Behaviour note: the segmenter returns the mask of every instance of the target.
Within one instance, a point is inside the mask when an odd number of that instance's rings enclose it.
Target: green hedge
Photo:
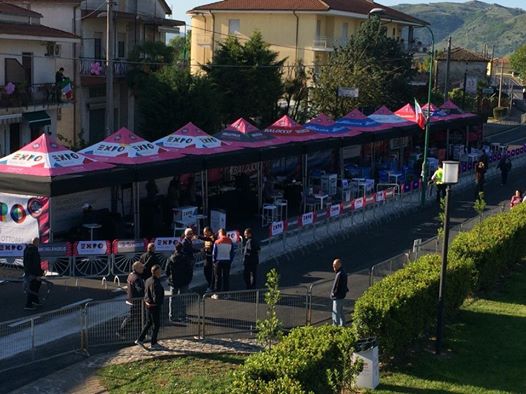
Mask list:
[[[288,393],[292,394],[309,393],[323,394],[337,392],[342,385],[345,366],[349,367],[347,371],[355,375],[359,372],[357,366],[350,367],[348,361],[354,348],[355,338],[350,328],[328,326],[316,327],[308,326],[294,329],[280,342],[268,350],[250,356],[245,362],[234,374],[232,392],[242,394],[275,394]]]
[[[473,289],[478,290],[488,290],[493,287],[499,276],[526,254],[526,204],[520,204],[511,210],[488,218],[474,226],[471,231],[459,234],[453,241],[450,248],[450,258],[467,257],[473,259],[475,266],[473,273]]]
[[[427,255],[409,264],[405,267],[371,286],[356,302],[353,317],[353,326],[358,337],[376,336],[379,340],[382,355],[392,355],[401,353],[412,342],[426,332],[436,319],[437,303],[441,258],[437,255]],[[452,260],[448,266],[448,282],[446,298],[446,313],[449,313],[460,306],[470,290],[470,281],[473,265],[471,261],[465,260],[461,263]]]
[[[441,260],[439,255],[429,255],[421,258],[371,286],[356,302],[353,318],[353,326],[357,337],[377,336],[383,356],[400,355],[413,341],[429,332],[436,320],[437,302]],[[502,274],[526,254],[526,204],[521,204],[509,211],[491,217],[476,225],[471,231],[459,234],[452,242],[448,256],[448,268],[446,284],[446,315],[455,311],[472,291],[487,290],[491,288]]]

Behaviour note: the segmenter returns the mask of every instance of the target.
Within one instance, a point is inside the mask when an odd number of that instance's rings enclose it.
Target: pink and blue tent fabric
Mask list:
[[[0,173],[27,175],[47,177],[84,173],[115,168],[111,164],[100,162],[86,156],[79,152],[75,152],[56,142],[47,133],[42,135],[19,150],[1,159],[0,160]]]
[[[411,122],[416,124],[416,114],[414,109],[412,105],[409,103],[404,106],[398,110],[394,112],[394,114]],[[431,106],[431,122],[438,122],[447,120],[447,114],[441,111],[432,105]],[[422,108],[424,115],[427,116],[427,103],[426,105],[426,109]]]
[[[275,138],[264,133],[243,118],[240,118],[220,132],[215,135],[218,139],[231,143],[232,146],[254,148],[267,147],[275,145],[277,142]]]
[[[357,109],[355,109],[336,121],[336,123],[339,125],[345,126],[350,128],[350,130],[360,131],[367,132],[371,132],[384,131],[391,128],[390,126],[374,121],[376,120],[371,119],[366,116],[360,111]]]
[[[136,165],[180,158],[184,156],[182,153],[170,152],[138,136],[131,131],[125,128],[121,128],[102,141],[80,151],[83,154],[90,158],[97,160],[114,164],[127,165]]]
[[[471,117],[474,115],[470,113],[466,113],[452,101],[448,99],[439,108],[451,117],[456,119]]]
[[[410,126],[415,123],[408,121],[408,120],[396,115],[385,106],[381,106],[377,111],[367,117],[381,124],[388,125],[391,127],[399,127]]]
[[[346,126],[338,124],[328,116],[322,113],[321,113],[312,119],[303,126],[307,129],[316,132],[316,133],[332,135],[348,132],[350,130]]]
[[[264,132],[269,135],[275,136],[279,143],[296,142],[308,141],[312,140],[325,138],[325,136],[318,134],[311,130],[300,125],[287,115],[284,115],[279,119],[265,129]]]
[[[199,155],[204,154],[206,155],[234,151],[242,148],[239,146],[232,145],[215,137],[208,134],[191,122],[190,122],[176,131],[158,140],[154,141],[154,144],[164,149],[185,154]]]

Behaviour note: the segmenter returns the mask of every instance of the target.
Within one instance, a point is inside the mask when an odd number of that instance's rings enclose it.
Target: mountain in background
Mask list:
[[[435,36],[436,45],[438,49],[447,48],[447,38],[452,36],[452,47],[462,47],[483,53],[485,45],[490,56],[493,44],[495,47],[495,56],[507,55],[513,52],[520,46],[526,43],[526,10],[505,7],[497,4],[490,4],[477,1],[470,1],[465,3],[451,3],[447,2],[427,4],[402,4],[391,7],[428,22]],[[425,29],[415,29],[415,39],[430,47],[431,40],[429,32]]]

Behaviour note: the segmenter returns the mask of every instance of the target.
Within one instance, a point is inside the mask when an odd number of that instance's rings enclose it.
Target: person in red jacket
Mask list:
[[[213,249],[214,271],[214,292],[223,291],[229,291],[229,276],[231,264],[234,256],[234,247],[231,239],[227,237],[225,228],[218,231],[219,238],[215,241]],[[218,295],[213,293],[212,298],[217,299]]]

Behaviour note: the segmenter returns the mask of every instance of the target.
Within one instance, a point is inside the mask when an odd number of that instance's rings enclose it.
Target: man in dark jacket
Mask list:
[[[143,278],[146,281],[151,275],[151,268],[155,265],[160,265],[160,261],[155,253],[155,244],[150,242],[147,246],[147,251],[140,256],[140,262],[144,265]]]
[[[345,298],[348,291],[347,282],[347,275],[343,269],[342,264],[340,259],[335,259],[333,262],[333,269],[336,274],[331,292],[330,297],[333,301],[332,313],[332,317],[333,325],[343,326],[345,323],[343,308],[343,303]]]
[[[126,303],[129,307],[128,315],[126,316],[117,332],[117,336],[121,337],[126,333],[127,327],[131,326],[135,334],[139,331],[141,319],[141,303],[144,296],[145,285],[142,276],[144,268],[143,264],[139,261],[135,261],[132,266],[132,270],[127,279],[127,298]]]
[[[257,269],[259,262],[259,258],[260,246],[258,241],[253,237],[253,233],[251,228],[247,228],[244,232],[243,247],[243,256],[244,272],[243,272],[245,284],[247,289],[255,289],[257,281]]]
[[[160,318],[162,307],[164,300],[164,289],[160,281],[161,269],[159,265],[154,265],[151,269],[152,276],[145,281],[145,289],[144,302],[147,312],[147,322],[135,343],[140,346],[144,347],[144,340],[150,328],[153,326],[151,340],[151,350],[162,350],[161,346],[157,344],[157,338],[160,327]]]
[[[166,268],[166,273],[171,292],[172,297],[169,298],[169,317],[170,321],[186,321],[186,306],[183,299],[177,296],[188,292],[188,287],[192,277],[192,272],[193,266],[186,256],[182,254],[183,245],[177,242],[174,253],[168,260]]]
[[[512,164],[510,159],[505,154],[500,160],[497,167],[500,169],[501,173],[501,183],[502,185],[506,185],[508,177],[508,175],[512,167]]]
[[[39,238],[35,237],[26,247],[23,254],[24,278],[24,290],[26,294],[26,299],[25,310],[35,310],[37,306],[40,306],[38,294],[41,286],[41,277],[45,274],[41,267],[41,258],[38,250],[39,242]]]

